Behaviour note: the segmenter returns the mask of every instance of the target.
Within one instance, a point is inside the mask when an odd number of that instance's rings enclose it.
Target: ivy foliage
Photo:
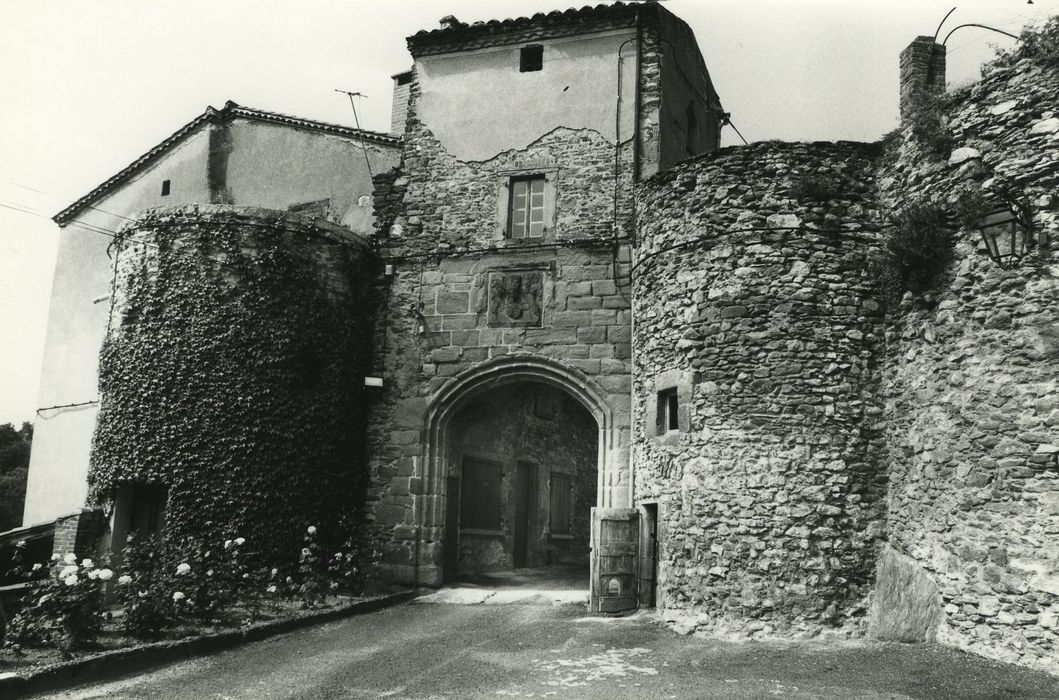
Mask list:
[[[895,303],[907,292],[917,295],[926,292],[932,288],[951,263],[954,255],[954,242],[949,214],[941,207],[929,202],[915,202],[892,214],[881,254],[869,261],[872,273],[878,280],[888,302]]]
[[[359,253],[307,226],[220,213],[193,216],[163,213],[144,221],[119,242],[115,321],[101,352],[99,379],[102,398],[88,476],[90,499],[99,504],[111,500],[121,485],[158,485],[168,490],[163,534],[168,541],[247,535],[262,544],[260,555],[274,562],[290,556],[306,523],[332,524],[359,505],[364,479],[361,381],[367,334],[358,303]]]

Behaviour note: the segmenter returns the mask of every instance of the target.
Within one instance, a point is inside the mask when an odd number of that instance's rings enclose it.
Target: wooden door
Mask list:
[[[533,505],[535,497],[534,465],[526,463],[518,463],[515,484],[515,515],[513,531],[514,538],[513,561],[514,568],[522,568],[528,565],[528,547],[532,524]]]
[[[449,582],[456,580],[458,573],[459,532],[460,496],[460,480],[449,476],[446,481],[447,489],[447,498],[444,541],[443,580]]]
[[[638,544],[639,540],[639,511],[632,508],[592,508],[591,611],[605,613],[637,609],[637,586],[639,575]]]

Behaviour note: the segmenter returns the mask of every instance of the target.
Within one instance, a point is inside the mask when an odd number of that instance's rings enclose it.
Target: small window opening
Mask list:
[[[528,72],[541,71],[543,64],[543,45],[529,45],[522,48],[520,52],[520,72]]]
[[[686,122],[687,126],[686,139],[686,149],[689,155],[694,155],[698,153],[699,135],[699,130],[695,110],[693,104],[689,104],[686,111]]]
[[[670,388],[658,392],[657,411],[657,419],[658,433],[663,434],[667,432],[679,430],[678,410],[679,406],[677,388]]]
[[[163,180],[161,190],[161,196],[169,196],[171,189],[171,181],[167,179]]]
[[[396,85],[404,85],[409,84],[412,80],[412,72],[407,72],[396,75]]]

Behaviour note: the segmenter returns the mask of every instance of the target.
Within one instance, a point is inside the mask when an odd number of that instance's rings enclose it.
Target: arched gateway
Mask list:
[[[511,531],[489,533],[489,514],[472,515],[466,504],[460,507],[460,473],[468,480],[481,471],[485,488],[489,488],[489,452],[477,453],[465,427],[476,416],[494,426],[499,406],[528,396],[536,401],[530,418],[541,415],[541,401],[553,400],[558,417],[571,416],[556,423],[556,434],[541,434],[535,438],[545,443],[579,420],[588,427],[579,434],[596,443],[579,452],[594,455],[594,465],[587,465],[596,483],[582,492],[592,494],[592,503],[578,503],[577,484],[573,484],[574,504],[584,507],[577,521],[584,524],[584,533],[571,533],[569,538],[583,538],[587,566],[588,509],[593,506],[601,508],[625,508],[631,504],[627,393],[607,392],[588,376],[555,360],[526,354],[513,354],[489,360],[453,378],[432,397],[428,405],[423,426],[423,481],[416,523],[421,534],[417,566],[420,584],[435,585],[456,575],[457,544],[463,534],[465,556],[470,549],[467,542],[493,534],[502,541],[506,533],[508,552],[499,554],[504,567],[554,561],[554,551],[528,557],[512,542]],[[553,492],[565,483],[555,464],[540,464],[536,459],[533,478],[541,487],[529,486],[530,499],[549,506],[548,488]],[[517,507],[507,502],[524,496],[518,491],[525,491],[522,460],[514,460],[509,470],[502,470],[498,458],[494,478],[498,492],[501,479],[506,489],[504,500],[513,516]],[[562,508],[562,497],[550,496],[552,508]],[[547,532],[549,516],[542,514],[539,526]],[[462,498],[469,499],[465,480]],[[549,527],[557,530],[553,513]],[[563,535],[552,533],[550,539],[559,540]],[[467,522],[474,517],[487,522]],[[489,435],[478,438],[489,443]]]

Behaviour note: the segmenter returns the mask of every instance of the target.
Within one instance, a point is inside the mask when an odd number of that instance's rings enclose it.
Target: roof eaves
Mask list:
[[[381,145],[399,147],[402,138],[383,133],[312,120],[240,106],[229,100],[221,110],[208,105],[205,111],[186,124],[117,173],[52,217],[57,224],[63,226],[70,222],[76,215],[129,178],[144,169],[162,155],[181,142],[206,122],[225,122],[237,117],[301,128],[374,142]]]
[[[161,155],[182,141],[204,123],[220,119],[222,112],[209,105],[204,112],[190,121],[114,175],[52,217],[53,221],[62,226],[66,225],[74,216],[124,180],[143,169]]]
[[[527,17],[520,17],[470,23],[460,23],[454,26],[430,30],[421,30],[407,38],[407,44],[414,56],[423,49],[451,42],[468,41],[480,41],[485,38],[492,36],[498,39],[509,32],[537,27],[560,28],[572,23],[616,17],[623,15],[634,16],[639,12],[657,10],[656,3],[627,3],[618,2],[611,4],[587,5],[580,8],[537,13]]]

